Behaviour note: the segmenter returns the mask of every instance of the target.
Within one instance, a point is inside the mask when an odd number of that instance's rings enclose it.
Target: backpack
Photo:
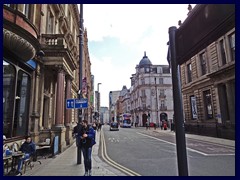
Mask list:
[[[95,145],[96,143],[95,138],[92,138],[91,141],[91,146]]]
[[[91,129],[89,130],[93,131],[94,135],[93,139],[92,137],[91,140],[91,146],[95,145],[96,144],[95,137],[95,131],[91,126]]]

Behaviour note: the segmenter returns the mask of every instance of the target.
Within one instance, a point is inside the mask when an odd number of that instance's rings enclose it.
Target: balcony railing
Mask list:
[[[43,45],[49,46],[53,46],[57,47],[56,46],[64,48],[66,47],[66,42],[64,38],[64,34],[42,34],[42,39],[41,41]]]
[[[167,110],[167,106],[160,106],[160,110],[162,111],[166,111]]]
[[[72,56],[73,57],[77,59],[78,57],[78,49],[76,44],[71,44],[71,47],[69,44],[64,35],[65,34],[42,34],[41,37],[41,43],[42,47],[47,49],[50,50],[58,51],[60,49],[68,49],[69,52]]]
[[[165,94],[161,94],[160,93],[159,98],[166,98],[166,95]]]

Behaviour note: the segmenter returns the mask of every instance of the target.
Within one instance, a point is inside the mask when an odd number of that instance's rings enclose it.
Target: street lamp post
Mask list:
[[[79,95],[78,93],[79,97],[77,98],[81,99],[82,97],[82,66],[83,54],[82,50],[83,52],[83,4],[80,4],[80,21],[79,38]],[[77,151],[77,164],[81,164],[81,149],[79,145],[78,144]],[[78,123],[81,123],[82,121],[82,109],[79,109],[78,116],[79,116]]]
[[[98,117],[98,122],[100,118],[100,110],[99,112],[100,108],[100,96],[99,89],[99,85],[103,84],[102,83],[98,83],[97,86],[98,97],[97,98],[98,104],[97,102],[98,107],[97,105]]]
[[[157,122],[159,127],[160,121],[159,123],[158,113],[158,98],[157,87],[156,78],[155,76],[155,81],[156,95],[156,107],[157,117],[156,115],[157,120],[156,118],[156,124]]]

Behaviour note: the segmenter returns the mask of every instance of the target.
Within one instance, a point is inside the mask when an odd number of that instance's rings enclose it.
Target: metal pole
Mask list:
[[[98,108],[97,106],[98,110],[98,122],[100,119],[100,111],[99,113],[100,107],[100,96],[99,89],[99,85],[101,85],[101,83],[98,83],[97,85],[98,99]]]
[[[155,81],[156,95],[156,110],[157,114],[156,119],[157,117],[156,124],[158,123],[158,127],[160,123],[159,124],[158,115],[158,98],[157,87],[156,78],[155,76]]]
[[[169,28],[169,42],[171,59],[170,64],[171,64],[172,74],[173,94],[174,106],[174,113],[176,128],[176,142],[177,152],[178,166],[179,176],[188,176],[188,168],[187,159],[186,144],[184,126],[183,106],[182,101],[181,89],[180,74],[179,65],[177,64],[176,57],[175,36],[177,28],[175,26]]]
[[[83,98],[82,97],[82,69],[83,53],[83,4],[80,4],[80,21],[79,38],[79,92],[78,96],[79,94],[79,99]],[[79,145],[78,144],[77,151],[77,164],[81,164],[81,149]],[[81,123],[82,121],[82,109],[79,109],[79,110],[78,114],[79,118],[78,122]]]

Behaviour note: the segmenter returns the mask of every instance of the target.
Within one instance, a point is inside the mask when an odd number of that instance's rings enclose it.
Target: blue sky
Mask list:
[[[97,90],[97,83],[102,83],[99,88],[101,95],[101,106],[109,106],[108,97],[109,91],[121,90],[124,84],[130,89],[130,76],[136,72],[135,68],[142,58],[145,50],[152,64],[168,64],[166,58],[167,56],[168,28],[172,26],[178,27],[178,21],[180,20],[184,21],[187,16],[188,10],[188,4],[83,4],[84,14],[83,13],[84,25],[88,32],[88,43],[90,56],[90,60],[92,64],[91,69],[92,74],[95,76],[95,90]]]

